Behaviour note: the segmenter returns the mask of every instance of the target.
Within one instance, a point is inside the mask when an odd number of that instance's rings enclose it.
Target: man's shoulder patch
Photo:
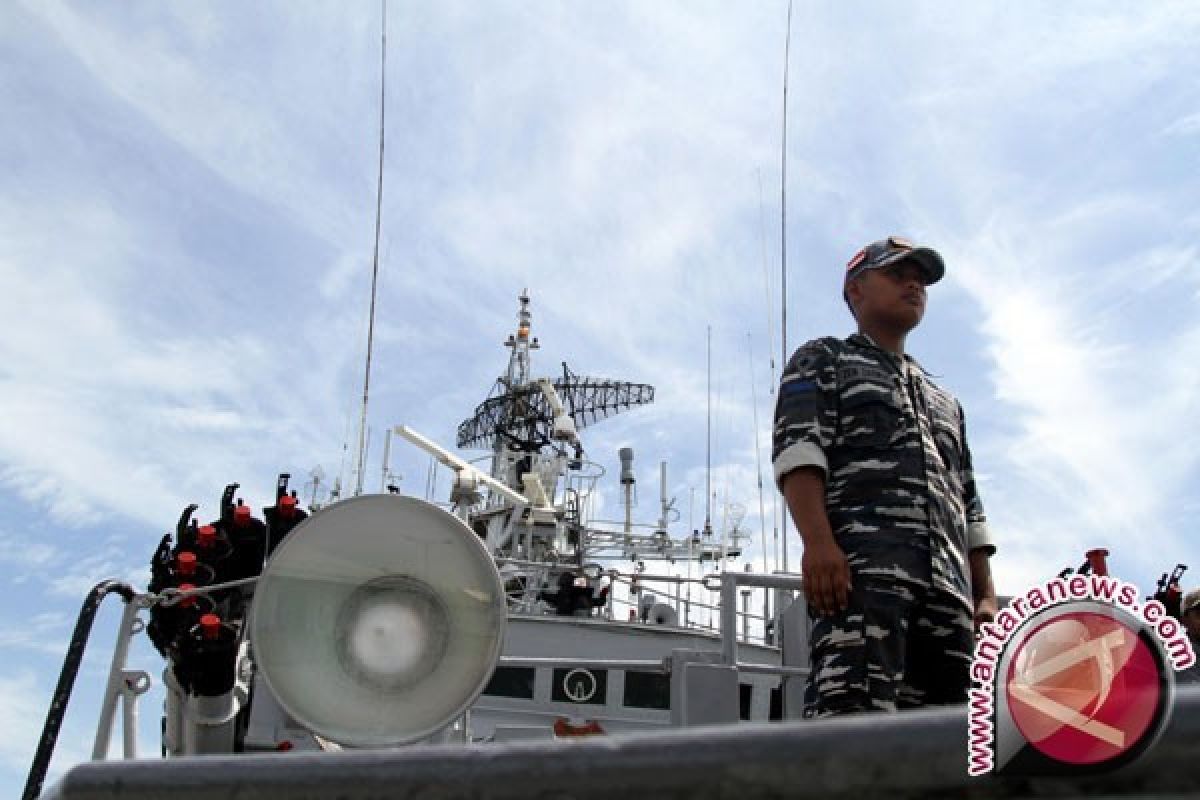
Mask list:
[[[779,390],[782,397],[787,397],[800,394],[815,392],[817,388],[815,381],[809,380],[793,380],[784,383]]]

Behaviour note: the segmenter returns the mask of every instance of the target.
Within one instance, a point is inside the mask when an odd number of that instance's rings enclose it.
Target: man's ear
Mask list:
[[[860,277],[856,277],[847,283],[845,287],[845,293],[848,305],[850,306],[851,310],[855,312],[863,297],[863,291]]]

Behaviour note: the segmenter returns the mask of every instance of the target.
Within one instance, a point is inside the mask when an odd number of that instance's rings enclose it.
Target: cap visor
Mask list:
[[[944,263],[940,255],[933,249],[926,247],[917,247],[890,259],[878,266],[888,266],[908,260],[912,260],[921,266],[926,275],[926,284],[931,285],[938,282],[944,277],[945,269]]]

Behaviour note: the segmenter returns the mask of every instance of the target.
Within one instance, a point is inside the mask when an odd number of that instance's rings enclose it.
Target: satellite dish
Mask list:
[[[506,610],[502,584],[493,562],[481,541],[462,521],[435,506],[412,497],[387,494],[358,496],[322,509],[296,528],[275,552],[258,583],[252,608],[251,641],[255,661],[269,689],[293,718],[313,732],[346,746],[377,747],[408,743],[425,738],[451,723],[477,698],[495,669],[504,637]]]

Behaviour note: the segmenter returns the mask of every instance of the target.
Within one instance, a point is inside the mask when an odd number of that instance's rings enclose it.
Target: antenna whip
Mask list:
[[[379,264],[379,250],[383,188],[384,148],[385,137],[386,53],[387,0],[381,0],[382,16],[381,43],[380,120],[379,135],[379,157],[377,187],[377,199],[372,277],[364,383],[358,441],[357,470],[355,496],[361,494],[363,487],[365,465],[368,403],[372,356]]]

